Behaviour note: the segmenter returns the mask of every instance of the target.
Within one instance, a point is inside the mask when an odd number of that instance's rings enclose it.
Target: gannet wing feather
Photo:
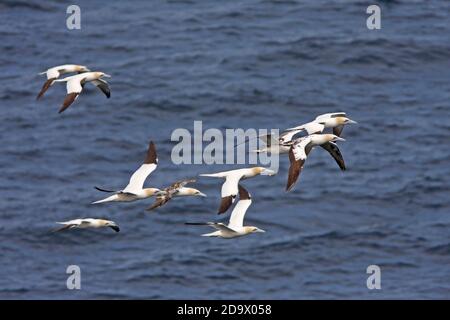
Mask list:
[[[95,80],[92,80],[91,83],[93,84],[103,92],[107,98],[110,98],[111,94],[110,87],[109,89],[109,85],[105,80],[99,79]]]
[[[333,128],[333,134],[339,137],[340,137],[344,128],[344,125],[339,125]]]
[[[152,140],[149,145],[144,163],[135,171],[131,177],[127,186],[123,190],[123,192],[128,192],[136,194],[142,190],[144,183],[147,177],[156,169],[158,160],[155,145]]]
[[[152,205],[145,210],[150,211],[154,209],[162,206],[172,199],[172,194],[168,194],[170,193],[159,196],[158,196]]]
[[[303,167],[307,157],[312,148],[311,138],[307,137],[299,141],[299,142],[292,145],[289,151],[289,156],[290,164],[287,183],[286,187],[286,191],[290,191],[296,183]]]
[[[305,129],[297,129],[291,130],[287,129],[287,130],[281,133],[279,137],[279,139],[280,143],[284,143],[289,142],[293,139],[294,136],[304,130]]]
[[[221,214],[226,212],[230,207],[235,200],[236,197],[238,193],[238,185],[239,181],[242,177],[242,174],[231,174],[227,176],[226,175],[226,179],[222,186],[221,191],[221,201],[220,206],[218,210],[218,214]]]
[[[218,230],[224,231],[227,232],[233,232],[235,233],[236,231],[222,223],[209,222],[203,223],[191,223],[187,222],[189,223],[185,223],[185,225],[203,225],[210,226]]]
[[[77,99],[83,88],[83,86],[81,82],[82,79],[78,77],[74,76],[75,77],[70,77],[68,78],[66,86],[67,94],[64,101],[62,106],[59,111],[60,114],[64,111]]]
[[[47,80],[46,81],[43,85],[40,92],[39,93],[36,98],[36,100],[37,100],[42,97],[47,90],[51,87],[54,82],[55,79],[57,79],[56,76],[55,78],[51,78]]]
[[[73,227],[77,226],[74,224],[67,224],[59,228],[52,230],[52,232],[58,232],[73,228]]]
[[[306,123],[296,127],[286,129],[286,131],[296,131],[295,135],[296,134],[299,132],[304,131],[309,135],[313,134],[322,133],[325,127],[324,125],[317,122],[316,123],[317,119],[314,121],[312,121],[308,123]]]
[[[230,219],[228,226],[229,228],[236,229],[243,227],[243,223],[245,214],[247,210],[251,204],[252,203],[251,196],[246,189],[239,185],[239,200],[233,210],[231,214]]]
[[[317,116],[315,120],[319,122],[330,118],[341,117],[345,117],[346,115],[346,113],[344,112],[337,112],[335,113],[328,113]]]
[[[321,145],[321,147],[325,149],[334,159],[342,171],[346,170],[346,168],[344,160],[342,155],[338,147],[335,143],[331,142],[328,142]]]

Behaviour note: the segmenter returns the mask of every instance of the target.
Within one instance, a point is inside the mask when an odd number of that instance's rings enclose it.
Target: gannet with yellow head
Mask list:
[[[120,230],[119,226],[113,221],[104,219],[85,218],[81,219],[75,219],[63,222],[58,222],[56,223],[61,224],[64,226],[53,231],[55,232],[77,228],[79,229],[94,228],[94,229],[101,228],[109,227],[110,228],[117,232],[121,231]]]
[[[217,237],[224,238],[228,239],[265,231],[257,227],[253,226],[245,226],[243,225],[245,213],[250,206],[252,202],[251,197],[247,190],[240,185],[238,186],[239,194],[239,200],[233,210],[231,214],[230,219],[228,225],[221,223],[210,222],[204,223],[185,223],[188,225],[205,225],[210,226],[218,230],[211,233],[204,234],[201,236],[212,237]]]
[[[92,204],[95,204],[107,202],[128,202],[145,199],[158,194],[162,191],[157,188],[142,188],[146,179],[157,167],[158,160],[155,145],[153,141],[150,141],[146,156],[142,165],[132,175],[127,186],[123,190],[117,191],[108,190],[101,188],[95,187],[98,191],[114,193],[113,195],[104,199],[93,202]]]
[[[336,144],[333,142],[338,141],[344,141],[346,140],[333,134],[313,134],[308,136],[296,139],[290,142],[291,147],[290,148],[289,155],[290,165],[286,191],[290,191],[296,183],[307,157],[313,148],[317,146],[321,146],[330,153],[330,154],[335,160],[341,169],[342,170],[346,170],[344,160],[340,151]]]
[[[80,73],[87,72],[91,71],[85,66],[72,64],[63,65],[57,66],[50,68],[43,72],[39,73],[39,75],[46,75],[47,79],[38,95],[37,94],[36,100],[42,97],[47,90],[52,86],[56,79],[57,79],[63,74],[75,72]]]
[[[322,133],[325,128],[333,128],[333,134],[337,136],[341,136],[344,126],[348,124],[356,124],[357,122],[352,120],[347,117],[345,112],[337,112],[335,113],[331,113],[323,114],[318,116],[312,121],[308,123],[295,127],[287,129],[285,131],[291,131],[295,130],[306,131],[307,135]]]
[[[112,77],[106,73],[100,72],[85,72],[80,74],[68,77],[62,79],[54,80],[54,82],[67,82],[66,86],[67,94],[62,106],[59,111],[60,114],[67,109],[78,97],[82,91],[85,84],[89,82],[93,84],[103,92],[107,98],[110,98],[111,92],[108,83],[101,78],[106,77]]]

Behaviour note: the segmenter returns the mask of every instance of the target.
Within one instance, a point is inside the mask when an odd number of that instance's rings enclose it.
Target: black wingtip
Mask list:
[[[116,191],[104,189],[96,186],[94,186],[94,190],[95,189],[102,192],[111,193],[116,192]]]

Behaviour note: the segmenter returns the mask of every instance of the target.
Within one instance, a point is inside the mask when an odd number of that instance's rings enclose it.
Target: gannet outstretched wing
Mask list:
[[[244,217],[247,210],[250,206],[252,202],[251,197],[247,190],[240,185],[239,186],[239,200],[233,210],[231,214],[228,226],[229,228],[237,230],[243,227]]]
[[[312,149],[312,145],[311,138],[307,136],[291,146],[289,153],[290,166],[289,168],[288,179],[286,187],[286,191],[290,191],[293,187],[297,181],[305,162],[308,155]]]
[[[340,168],[341,170],[345,171],[346,169],[345,163],[342,155],[336,143],[332,142],[328,142],[321,145],[321,147],[325,149],[334,159]]]
[[[157,156],[156,149],[155,145],[153,141],[151,141],[148,148],[147,152],[146,157],[142,165],[134,172],[129,181],[128,185],[124,188],[122,192],[127,192],[135,194],[139,193],[142,189],[145,181],[148,176],[156,169],[158,161]]]

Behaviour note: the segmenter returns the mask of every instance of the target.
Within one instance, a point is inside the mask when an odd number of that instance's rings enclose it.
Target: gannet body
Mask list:
[[[81,219],[76,219],[63,222],[58,222],[56,223],[61,224],[64,226],[53,231],[57,232],[65,230],[77,228],[81,229],[92,228],[96,229],[99,228],[109,227],[115,231],[117,232],[121,231],[119,227],[114,221],[102,219],[85,218]]]

